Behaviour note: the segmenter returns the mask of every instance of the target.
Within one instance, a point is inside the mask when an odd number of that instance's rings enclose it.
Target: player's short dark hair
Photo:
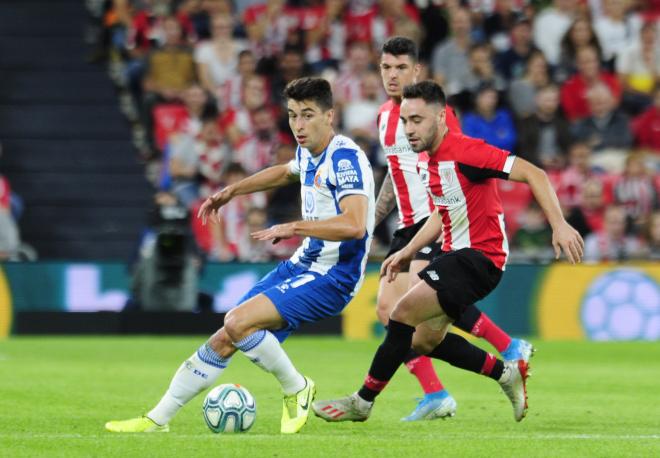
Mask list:
[[[444,107],[446,104],[446,98],[443,90],[440,85],[430,80],[415,83],[404,87],[403,92],[403,99],[410,99],[419,98],[424,100],[428,104],[438,104]]]
[[[417,62],[418,58],[418,52],[417,47],[414,41],[408,38],[399,36],[395,36],[387,40],[383,45],[381,54],[390,54],[395,56],[408,55],[412,61]]]
[[[316,103],[323,111],[327,111],[333,107],[333,100],[332,91],[329,82],[323,78],[315,77],[304,77],[289,82],[282,93],[287,100],[291,99],[300,102],[306,100],[310,100]]]

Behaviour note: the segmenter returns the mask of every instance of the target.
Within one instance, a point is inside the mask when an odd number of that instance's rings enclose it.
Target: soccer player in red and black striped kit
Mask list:
[[[578,232],[565,221],[556,195],[545,172],[528,162],[477,139],[470,138],[447,128],[445,96],[440,86],[430,80],[405,87],[400,112],[407,138],[413,150],[420,154],[420,174],[434,205],[434,211],[410,242],[383,262],[381,272],[390,282],[409,264],[418,250],[437,239],[442,233],[443,249],[419,274],[421,280],[398,301],[390,315],[386,337],[376,352],[364,384],[357,393],[341,399],[315,402],[312,407],[317,415],[329,421],[364,421],[369,417],[375,398],[385,387],[405,358],[411,347],[436,358],[440,356],[441,339],[451,324],[458,321],[469,305],[487,296],[498,284],[505,266],[508,251],[501,204],[494,179],[506,179],[527,183],[544,212],[553,230],[552,242],[557,258],[563,251],[571,263],[581,262],[585,245]],[[512,403],[516,421],[523,420],[527,410],[526,380],[528,367],[524,360],[504,362],[495,358],[490,367],[491,378],[496,379]],[[422,332],[425,328],[436,334]]]
[[[380,65],[383,84],[390,99],[380,109],[378,119],[379,138],[387,159],[388,173],[383,183],[376,202],[376,225],[382,222],[396,206],[398,210],[398,228],[394,234],[387,257],[404,247],[424,224],[433,211],[434,205],[417,170],[418,154],[411,149],[399,115],[403,87],[415,82],[420,69],[417,59],[417,47],[412,40],[402,37],[392,37],[383,44]],[[404,362],[412,374],[417,377],[425,395],[411,414],[403,419],[409,421],[440,418],[454,415],[457,403],[444,388],[435,371],[430,359],[411,350],[406,356]],[[513,339],[475,306],[471,304],[454,325],[464,331],[485,339],[499,351],[505,360],[529,360],[532,350],[532,345],[521,339]],[[419,280],[417,275],[408,275],[408,268],[404,270],[392,283],[381,277],[377,303],[377,315],[383,325],[387,325],[391,311],[396,303],[411,286]],[[442,354],[445,360],[462,368],[458,360],[464,361],[465,352],[472,353],[464,338],[455,334],[449,334],[443,343]],[[422,270],[441,247],[441,242],[422,248],[410,265],[410,271],[416,273]],[[461,132],[460,124],[449,106],[447,112],[447,125],[452,132]],[[486,371],[494,358],[491,354],[479,369]]]

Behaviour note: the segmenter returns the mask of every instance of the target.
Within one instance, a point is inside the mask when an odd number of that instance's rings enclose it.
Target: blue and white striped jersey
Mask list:
[[[323,153],[315,157],[306,149],[298,146],[295,159],[291,160],[289,164],[291,172],[300,176],[303,220],[325,220],[341,214],[339,203],[344,196],[357,194],[366,196],[368,200],[367,231],[363,239],[344,241],[328,241],[306,236],[302,244],[290,259],[292,263],[314,272],[330,275],[354,295],[362,283],[375,223],[375,195],[373,173],[371,166],[364,152],[350,139],[341,135],[335,135]]]

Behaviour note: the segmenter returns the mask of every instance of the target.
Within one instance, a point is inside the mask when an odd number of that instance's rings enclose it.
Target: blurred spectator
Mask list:
[[[551,7],[546,8],[535,17],[533,29],[534,41],[535,45],[543,52],[548,62],[552,65],[558,64],[560,53],[560,45],[561,41],[574,19],[576,12],[577,1],[569,0],[554,0]]]
[[[238,255],[238,246],[239,242],[246,232],[246,216],[250,208],[264,208],[266,204],[265,194],[260,192],[246,195],[237,196],[224,206],[222,211],[218,213],[218,224],[211,226],[213,241],[212,252],[208,254],[211,259],[228,262],[236,259]],[[224,176],[224,185],[229,186],[248,176],[245,170],[238,162],[227,165]]]
[[[256,60],[251,50],[244,50],[239,53],[238,58],[237,72],[228,79],[216,93],[220,109],[223,112],[229,109],[236,109],[240,107],[242,98],[246,83],[250,77],[255,76],[256,66]]]
[[[198,44],[195,50],[194,56],[200,81],[203,87],[211,93],[216,93],[218,89],[228,82],[238,69],[238,57],[240,52],[246,50],[248,46],[246,42],[234,39],[233,34],[234,26],[232,16],[228,14],[223,14],[212,17],[212,39]]]
[[[660,211],[652,213],[648,221],[646,230],[647,254],[648,258],[653,261],[660,261]]]
[[[433,0],[428,2],[424,6],[423,2],[416,2],[420,10],[420,20],[422,28],[424,32],[419,49],[419,55],[420,59],[426,62],[430,61],[433,51],[437,44],[443,42],[447,37],[449,33],[449,27],[447,14],[448,8],[440,1]]]
[[[497,72],[494,63],[494,58],[492,49],[489,45],[483,44],[476,44],[471,47],[469,54],[470,73],[467,80],[464,83],[466,89],[473,92],[481,86],[485,84],[491,85],[500,93],[504,93],[507,87],[507,82],[505,78]]]
[[[252,49],[258,58],[272,58],[282,52],[287,42],[289,34],[296,30],[299,25],[298,16],[295,10],[287,5],[285,0],[266,0],[265,2],[254,4],[248,7],[244,13],[243,20]]]
[[[510,40],[512,31],[522,16],[521,12],[516,10],[514,0],[495,0],[495,8],[492,14],[490,14],[484,19],[483,27],[486,38],[496,51],[503,51],[510,48],[511,44]]]
[[[567,221],[584,237],[590,233],[602,230],[606,205],[605,189],[603,181],[599,178],[594,177],[588,179],[582,186],[578,205],[569,209],[565,209]]]
[[[231,153],[219,130],[217,114],[213,109],[203,115],[201,129],[198,134],[184,134],[179,136],[172,146],[172,151],[169,165],[170,173],[173,182],[172,191],[180,203],[190,210],[198,199],[208,197],[220,186],[224,168],[231,159]]]
[[[181,101],[183,91],[196,81],[194,62],[190,49],[182,44],[181,39],[182,35],[179,23],[175,17],[169,17],[164,20],[165,41],[164,45],[150,54],[147,59],[147,71],[144,83],[145,94],[142,106],[142,121],[149,136],[150,144],[153,148],[153,120],[152,113],[155,105],[164,102],[176,102]]]
[[[603,0],[603,15],[594,20],[594,29],[603,48],[603,58],[607,61],[613,60],[617,54],[638,40],[641,26],[641,22],[638,16],[634,14],[629,14],[627,10],[630,4],[627,0]]]
[[[362,41],[371,44],[374,48],[379,49],[388,37],[398,35],[407,37],[418,43],[421,38],[419,26],[419,13],[414,3],[409,3],[404,0],[354,1],[348,1],[349,7],[345,18],[347,29],[347,42]]]
[[[639,239],[635,237],[626,235],[626,214],[624,209],[619,206],[610,206],[605,210],[604,223],[603,229],[587,236],[585,240],[585,245],[584,260],[588,262],[607,261],[621,261],[638,258],[643,254],[643,245]]]
[[[207,92],[198,84],[193,84],[184,91],[183,96],[183,100],[188,116],[183,131],[192,135],[196,135],[201,131],[202,125],[202,117],[205,111],[213,102],[209,97]]]
[[[639,113],[651,103],[651,96],[656,83],[660,81],[660,49],[657,38],[657,23],[647,21],[641,29],[639,41],[629,45],[618,54],[616,61],[616,69],[623,87],[623,104],[632,113]]]
[[[256,75],[252,75],[245,79],[243,88],[241,106],[234,108],[230,108],[223,113],[221,119],[221,125],[231,145],[235,146],[241,142],[243,138],[252,134],[254,130],[253,121],[253,113],[259,108],[269,104],[269,94],[267,88],[266,81],[262,76]]]
[[[622,149],[631,147],[633,140],[629,127],[629,118],[616,108],[616,102],[609,88],[603,84],[596,84],[586,91],[591,116],[577,121],[573,126],[573,136],[578,141],[588,143],[595,152],[607,149]]]
[[[495,65],[498,72],[508,81],[523,77],[527,66],[528,61],[534,52],[539,50],[533,44],[532,40],[531,23],[528,19],[519,19],[512,27],[510,34],[509,46],[496,54],[495,59]]]
[[[602,50],[597,36],[589,19],[585,17],[578,17],[572,24],[563,37],[560,44],[561,48],[560,53],[559,60],[554,73],[555,79],[560,82],[567,80],[577,72],[577,51],[585,47],[590,46],[597,50],[599,58],[602,56]]]
[[[591,165],[591,161],[592,151],[588,144],[582,143],[575,143],[569,148],[568,163],[568,167],[560,172],[556,180],[555,186],[558,197],[561,204],[565,209],[571,209],[581,204],[582,189],[587,180],[595,177],[595,172]]]
[[[614,182],[613,191],[614,202],[622,206],[625,210],[629,222],[636,233],[641,233],[646,225],[651,214],[658,206],[658,198],[653,177],[646,166],[644,154],[639,153],[632,153],[626,159],[624,173]]]
[[[561,104],[565,114],[570,122],[572,121],[589,116],[591,113],[587,98],[587,90],[598,83],[603,83],[609,87],[617,105],[621,96],[621,86],[616,76],[608,72],[604,71],[601,67],[597,50],[590,46],[586,46],[577,50],[577,58],[578,73],[566,81],[561,88]]]
[[[278,56],[277,63],[277,69],[271,80],[271,99],[274,105],[278,107],[284,104],[282,93],[287,84],[295,79],[305,76],[309,73],[309,69],[305,61],[302,48],[292,46],[287,48]]]
[[[656,152],[660,152],[660,84],[658,84],[654,90],[653,105],[640,115],[634,119],[631,126],[635,139],[637,145],[644,148],[650,148]]]
[[[513,111],[518,118],[528,116],[534,112],[536,108],[536,96],[539,89],[546,86],[551,83],[547,62],[541,51],[534,51],[527,61],[525,73],[522,77],[515,80],[511,83],[508,93],[508,101]]]
[[[512,240],[512,248],[517,252],[515,258],[519,261],[547,261],[552,259],[553,255],[551,247],[552,237],[552,231],[546,220],[543,212],[539,205],[533,200],[521,216],[521,226],[515,233]]]
[[[17,256],[20,246],[20,239],[18,227],[11,210],[11,189],[8,181],[5,177],[0,175],[0,261],[11,260]]]
[[[272,260],[271,246],[274,245],[269,241],[262,241],[254,239],[251,234],[257,231],[263,230],[267,228],[267,213],[262,207],[250,207],[245,214],[245,226],[241,232],[237,244],[237,260],[241,262],[267,262]]]
[[[340,62],[344,60],[346,52],[347,33],[345,19],[347,0],[327,0],[307,8],[301,20],[301,27],[305,32],[306,59],[315,71],[320,71],[328,66],[339,67]]]
[[[470,72],[470,67],[468,53],[472,45],[470,12],[466,9],[457,7],[450,15],[450,23],[451,37],[437,45],[433,52],[431,62],[431,71],[435,80],[442,85],[447,96],[452,96],[459,93],[465,89],[465,82]]]
[[[333,96],[335,103],[341,105],[354,100],[359,100],[362,96],[362,85],[364,76],[370,71],[371,55],[371,46],[366,42],[362,42],[358,41],[351,44],[348,49],[348,55],[346,61],[341,64],[340,72],[333,84]]]
[[[265,106],[257,108],[252,114],[253,124],[253,132],[243,137],[235,147],[233,160],[241,165],[249,176],[267,167],[273,165],[275,149],[279,143],[288,141],[288,139],[279,133],[275,116],[272,108]]]
[[[498,100],[498,93],[492,86],[486,85],[478,89],[476,96],[476,108],[475,112],[469,113],[464,116],[462,122],[463,132],[467,135],[476,138],[480,138],[484,140],[488,143],[497,147],[508,151],[512,151],[516,143],[517,137],[513,120],[509,111],[503,108],[497,110]]]
[[[129,87],[135,101],[140,106],[142,102],[144,74],[148,67],[147,60],[151,51],[167,45],[169,33],[167,23],[173,19],[180,27],[176,37],[176,44],[183,41],[183,36],[191,36],[193,32],[192,24],[184,12],[173,16],[171,7],[167,1],[156,1],[144,2],[137,5],[137,9],[134,13],[128,1],[116,2],[117,11],[122,23],[129,24],[126,38],[121,33],[114,39],[126,49],[121,51],[127,53],[129,60],[125,71]]]
[[[571,141],[570,126],[559,110],[559,90],[556,85],[550,84],[540,89],[536,97],[536,111],[531,115],[523,119],[519,124],[518,132],[519,142],[519,156],[545,169],[560,169],[566,164],[566,157]]]
[[[382,83],[379,74],[374,71],[369,71],[363,75],[361,87],[361,96],[358,98],[345,104],[342,115],[343,125],[343,130],[346,131],[351,138],[358,136],[367,138],[370,140],[377,140],[378,133],[377,126],[373,121],[377,118],[380,107],[384,101],[382,95]]]

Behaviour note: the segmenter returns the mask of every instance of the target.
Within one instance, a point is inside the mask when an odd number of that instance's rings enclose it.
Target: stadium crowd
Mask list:
[[[379,47],[391,35],[403,35],[419,43],[423,79],[432,78],[442,85],[460,116],[464,133],[510,151],[544,168],[555,186],[568,220],[586,238],[586,260],[660,259],[660,28],[660,0],[561,0],[547,1],[503,0],[233,0],[106,0],[98,51],[107,58],[113,78],[121,90],[121,107],[134,126],[134,140],[147,164],[146,172],[157,188],[156,201],[161,206],[176,205],[187,207],[196,242],[211,260],[261,261],[288,257],[300,240],[274,245],[252,240],[249,233],[274,223],[295,219],[299,212],[298,189],[295,185],[267,194],[237,198],[226,209],[219,224],[203,227],[194,216],[202,200],[220,187],[274,164],[292,159],[296,148],[282,106],[282,90],[289,81],[305,75],[322,75],[333,84],[337,129],[355,139],[370,157],[378,181],[387,169],[378,140],[376,119],[380,105],[386,100],[378,69]],[[551,231],[527,187],[502,181],[500,185],[514,261],[543,261],[551,259]],[[379,229],[372,254],[383,254],[394,224]]]

